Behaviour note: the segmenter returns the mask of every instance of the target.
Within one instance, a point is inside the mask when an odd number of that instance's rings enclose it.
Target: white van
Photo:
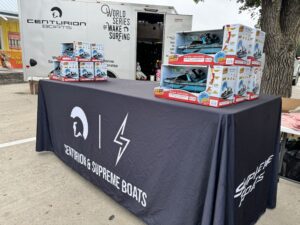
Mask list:
[[[66,43],[76,41],[80,41],[103,44],[104,48],[105,59],[110,77],[115,77],[125,79],[135,79],[136,75],[136,67],[137,61],[148,78],[154,73],[155,64],[158,59],[163,63],[167,62],[168,55],[174,53],[175,37],[176,32],[184,30],[191,31],[192,21],[192,15],[178,15],[174,7],[166,6],[137,4],[82,0],[78,1],[70,0],[18,0],[19,7],[23,55],[24,75],[25,81],[30,77],[46,77],[53,68],[51,61],[53,56],[58,56],[60,53],[60,43]],[[33,67],[29,65],[30,60],[38,63]]]

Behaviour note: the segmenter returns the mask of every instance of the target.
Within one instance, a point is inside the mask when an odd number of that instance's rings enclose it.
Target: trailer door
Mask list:
[[[165,21],[164,40],[163,59],[163,63],[168,63],[168,58],[170,54],[174,54],[175,52],[175,36],[176,32],[183,31],[191,31],[192,27],[192,15],[184,15],[170,14],[166,14]]]

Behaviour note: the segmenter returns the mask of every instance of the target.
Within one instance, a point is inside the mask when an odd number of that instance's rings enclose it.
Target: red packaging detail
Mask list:
[[[107,81],[107,77],[101,77],[103,78],[99,77],[95,77],[94,80],[95,81]]]
[[[219,108],[234,104],[232,100],[227,100],[219,98],[211,97],[205,100],[202,100],[202,102],[199,102],[198,97],[199,99],[199,94],[197,93],[191,93],[186,91],[175,89],[170,89],[156,88],[155,87],[154,92],[155,97],[168,99],[187,103],[209,106]]]
[[[79,80],[78,79],[70,78],[61,77],[60,79],[61,81],[70,82],[78,82]]]
[[[234,101],[232,101],[236,104],[241,102],[246,101],[246,97],[244,96],[235,95],[234,97]]]
[[[103,60],[96,59],[92,59],[89,61],[94,62],[103,62]]]
[[[234,104],[233,103],[233,101],[220,98],[212,97],[210,97],[209,100],[209,106],[219,108],[230,105]]]
[[[261,62],[254,58],[255,57],[249,56],[248,55],[247,61],[247,65],[250,66],[261,66]]]
[[[165,91],[165,96],[169,99],[175,100],[179,101],[184,102],[195,104],[199,104],[198,99],[197,101],[197,96],[196,96],[189,92],[181,90],[175,90],[177,89],[171,90]]]
[[[195,53],[190,53],[192,54],[180,55],[170,55],[169,58],[169,64],[180,65],[212,65],[214,64],[213,57],[208,55]]]
[[[59,61],[75,61],[75,59],[67,56],[58,56],[56,59]]]
[[[248,91],[246,100],[250,101],[253,100],[258,99],[258,95],[253,93],[254,92],[249,92]]]
[[[183,102],[195,104],[199,104],[198,100],[197,99],[197,95],[186,91],[174,89],[164,90],[159,88],[154,90],[154,94],[156,97],[168,99]]]
[[[56,75],[52,74],[49,76],[50,81],[51,80],[60,80],[60,77]]]
[[[88,62],[92,60],[89,58],[84,58],[76,57],[76,61],[81,62]]]
[[[80,77],[79,80],[83,82],[87,82],[94,81],[94,78],[86,78]]]
[[[72,58],[68,56],[58,56],[56,59],[59,61],[75,61],[82,62],[86,62],[93,61],[89,58],[84,58],[76,57]],[[99,61],[98,59],[97,61]],[[94,62],[96,62],[95,60]]]
[[[224,65],[228,66],[237,65],[237,66],[239,65],[243,66],[247,65],[247,61],[237,57],[238,56],[231,55],[233,56],[229,55],[225,55],[227,56],[222,60],[219,60],[216,64],[220,65]]]

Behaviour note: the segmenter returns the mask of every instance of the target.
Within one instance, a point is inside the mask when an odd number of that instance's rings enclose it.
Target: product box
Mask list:
[[[236,82],[234,96],[234,103],[238,103],[246,100],[249,81],[250,78],[251,68],[247,66],[239,66],[238,68],[237,66]]]
[[[248,61],[248,65],[255,66],[260,66],[262,61],[263,50],[264,46],[265,38],[265,32],[262,31],[257,29],[253,29],[252,33],[251,40],[249,48]]]
[[[91,60],[94,61],[103,61],[104,59],[104,52],[103,45],[99,44],[97,44],[93,43],[92,45],[91,43]]]
[[[94,63],[92,62],[79,62],[79,80],[82,81],[93,81],[94,79]]]
[[[53,61],[53,70],[52,70],[49,78],[52,80],[59,80],[60,78],[60,68],[61,70],[60,65],[60,61]]]
[[[230,60],[241,59],[247,61],[247,58],[250,51],[251,42],[251,38],[253,30],[252,28],[242,25],[238,24],[235,24],[231,25],[225,25],[224,28],[224,35],[222,51],[224,51],[226,55],[227,56],[232,56],[230,57],[226,57],[229,58],[226,60]]]
[[[182,55],[194,53],[210,55],[216,54],[218,52],[222,50],[223,34],[223,29],[219,29],[217,30],[196,31],[186,32],[180,32],[176,33],[175,39],[175,43],[176,47],[175,53],[178,54]]]
[[[189,66],[181,66],[163,65],[162,67],[161,86],[166,88],[173,89],[178,89],[190,92],[197,93],[203,92],[206,88],[207,75],[208,71],[208,67],[204,66],[204,67],[195,66],[197,67]]]
[[[82,61],[90,61],[91,57],[91,46],[89,43],[83,42],[79,42],[75,41],[71,43],[62,43],[61,46],[61,57],[59,57],[60,60],[64,60],[64,61],[68,60],[71,61],[75,59],[75,60]]]
[[[224,66],[205,67],[203,66],[185,66],[163,65],[162,70],[162,77],[160,87],[154,88],[154,95],[157,97],[190,103],[216,107],[221,107],[233,104],[236,78],[236,67]]]
[[[221,29],[219,30],[196,31],[188,32],[180,32],[176,33],[175,40],[175,54],[169,55],[169,64],[186,65],[213,65],[213,55],[222,50],[223,34],[223,30]]]
[[[107,65],[105,63],[99,62],[95,62],[94,65],[94,70],[95,78],[94,76],[95,81],[102,81],[107,80]]]
[[[252,67],[251,70],[248,86],[247,95],[247,100],[253,100],[258,98],[260,92],[261,84],[262,75],[263,69],[262,67]]]
[[[209,101],[204,104],[215,107],[219,107],[232,104],[234,101],[234,96],[236,85],[236,83],[237,67],[233,66],[215,66],[210,68],[208,75],[207,82],[207,87],[206,91],[209,97]]]
[[[78,62],[76,61],[61,61],[60,64],[60,80],[65,81],[78,81],[79,79],[79,75]]]
[[[204,31],[180,32],[176,34],[175,44],[176,42],[175,54],[169,55],[169,64],[184,65],[208,65],[239,66],[247,65],[247,59],[249,48],[250,48],[249,43],[252,33],[252,28],[241,25],[226,25],[224,29]]]
[[[156,87],[154,90],[154,94],[156,97],[179,101],[184,102],[196,104],[200,104],[198,100],[199,94],[205,91],[206,87],[208,68],[207,66],[187,66],[181,65],[183,66],[171,65],[162,65],[161,74],[160,87]]]

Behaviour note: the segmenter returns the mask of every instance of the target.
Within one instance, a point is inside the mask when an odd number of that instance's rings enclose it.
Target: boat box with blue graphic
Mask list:
[[[253,28],[239,24],[232,24],[230,25],[225,25],[224,28],[224,34],[222,51],[224,51],[226,55],[235,56],[240,59],[247,60],[247,58],[250,52],[251,40],[251,38],[253,34]]]
[[[94,63],[92,62],[79,62],[79,76],[80,74],[79,80],[82,81],[93,81],[94,79]]]
[[[92,45],[91,43],[91,60],[96,62],[99,61],[103,62],[104,60],[104,52],[103,45],[99,44],[97,44],[93,43]]]
[[[107,80],[107,64],[106,64],[102,62],[95,62],[94,65],[94,70],[95,78],[94,76],[95,81],[103,81]]]
[[[65,81],[77,81],[79,80],[79,76],[78,63],[77,61],[60,61],[60,80]]]
[[[73,41],[75,42],[67,43],[62,43],[61,46],[61,55],[59,58],[60,60],[64,60],[64,61],[68,60],[71,61],[75,59],[75,60],[80,61],[90,61],[91,59],[91,47],[90,43],[85,42]]]

